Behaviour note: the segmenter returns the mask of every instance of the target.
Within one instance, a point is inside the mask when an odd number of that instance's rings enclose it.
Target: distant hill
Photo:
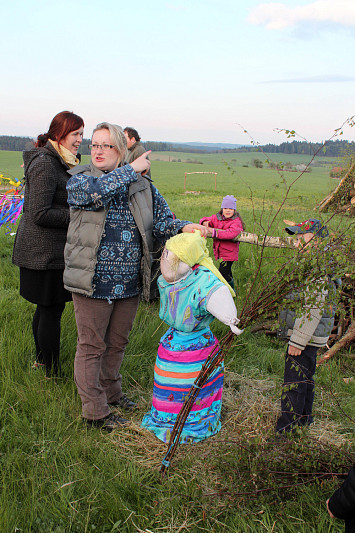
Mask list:
[[[188,142],[184,143],[171,143],[174,144],[185,146],[190,146],[195,148],[199,148],[203,150],[209,151],[213,151],[227,149],[235,149],[244,147],[245,145],[240,144],[220,143],[214,143],[194,142]]]
[[[247,151],[248,149],[247,145],[224,143],[214,143],[192,142],[181,143],[177,142],[166,142],[150,141],[146,141],[142,144],[144,144],[147,150],[158,151],[173,151],[178,152],[199,153],[208,152],[212,153],[230,151],[244,150]]]
[[[294,141],[281,143],[280,145],[268,144],[257,147],[255,146],[226,143],[214,143],[192,142],[180,143],[149,141],[143,143],[147,150],[158,151],[168,151],[194,153],[208,153],[254,152],[294,154],[311,155],[318,151],[318,156],[341,157],[350,152],[355,153],[355,141],[337,140],[327,142],[325,148],[323,148],[323,143],[308,143],[304,141]],[[29,137],[9,136],[0,136],[0,150],[21,151],[31,148],[35,141]],[[84,155],[90,153],[89,147],[90,139],[84,139],[80,148],[80,153]]]

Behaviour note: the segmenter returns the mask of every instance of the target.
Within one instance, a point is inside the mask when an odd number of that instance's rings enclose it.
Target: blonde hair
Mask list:
[[[119,158],[118,163],[124,162],[127,158],[127,141],[123,130],[120,126],[106,122],[98,123],[94,129],[92,136],[97,131],[104,129],[108,130],[110,135],[111,143],[115,146],[119,153]]]

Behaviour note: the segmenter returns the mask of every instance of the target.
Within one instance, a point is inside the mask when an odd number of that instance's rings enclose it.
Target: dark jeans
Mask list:
[[[58,375],[60,371],[60,364],[59,359],[60,347],[61,317],[65,307],[65,303],[50,306],[37,305],[32,324],[33,333],[36,349],[36,361],[45,365],[46,375]]]
[[[278,420],[276,428],[279,433],[292,431],[296,426],[305,426],[309,425],[313,422],[312,411],[314,396],[314,375],[316,367],[316,356],[318,348],[311,346],[306,346],[299,356],[290,356],[287,348],[285,362],[284,381],[281,398],[281,415]]]
[[[222,275],[228,283],[233,279],[232,272],[232,267],[233,261],[221,261],[219,268],[219,270]]]

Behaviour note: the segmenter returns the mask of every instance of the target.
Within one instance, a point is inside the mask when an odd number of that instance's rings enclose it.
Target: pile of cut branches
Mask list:
[[[355,216],[355,161],[350,166],[348,171],[333,192],[323,199],[318,208],[320,212],[330,210],[343,211],[348,212],[351,216]]]
[[[318,366],[327,361],[342,349],[355,343],[355,276],[347,275],[342,280],[343,284],[340,292],[341,298],[339,304],[339,309],[337,315],[337,320],[333,332],[330,336],[326,352],[322,355],[317,364]],[[353,354],[348,356],[354,358]]]

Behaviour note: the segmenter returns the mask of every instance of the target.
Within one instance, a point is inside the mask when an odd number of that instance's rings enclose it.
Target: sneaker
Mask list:
[[[103,418],[97,420],[85,419],[84,420],[88,426],[93,427],[99,428],[105,431],[110,432],[121,427],[129,424],[129,420],[120,417],[111,413],[107,416]]]
[[[121,398],[119,400],[108,403],[108,405],[112,406],[113,407],[119,407],[126,410],[133,410],[137,408],[137,404],[131,400],[124,394],[123,394]]]

